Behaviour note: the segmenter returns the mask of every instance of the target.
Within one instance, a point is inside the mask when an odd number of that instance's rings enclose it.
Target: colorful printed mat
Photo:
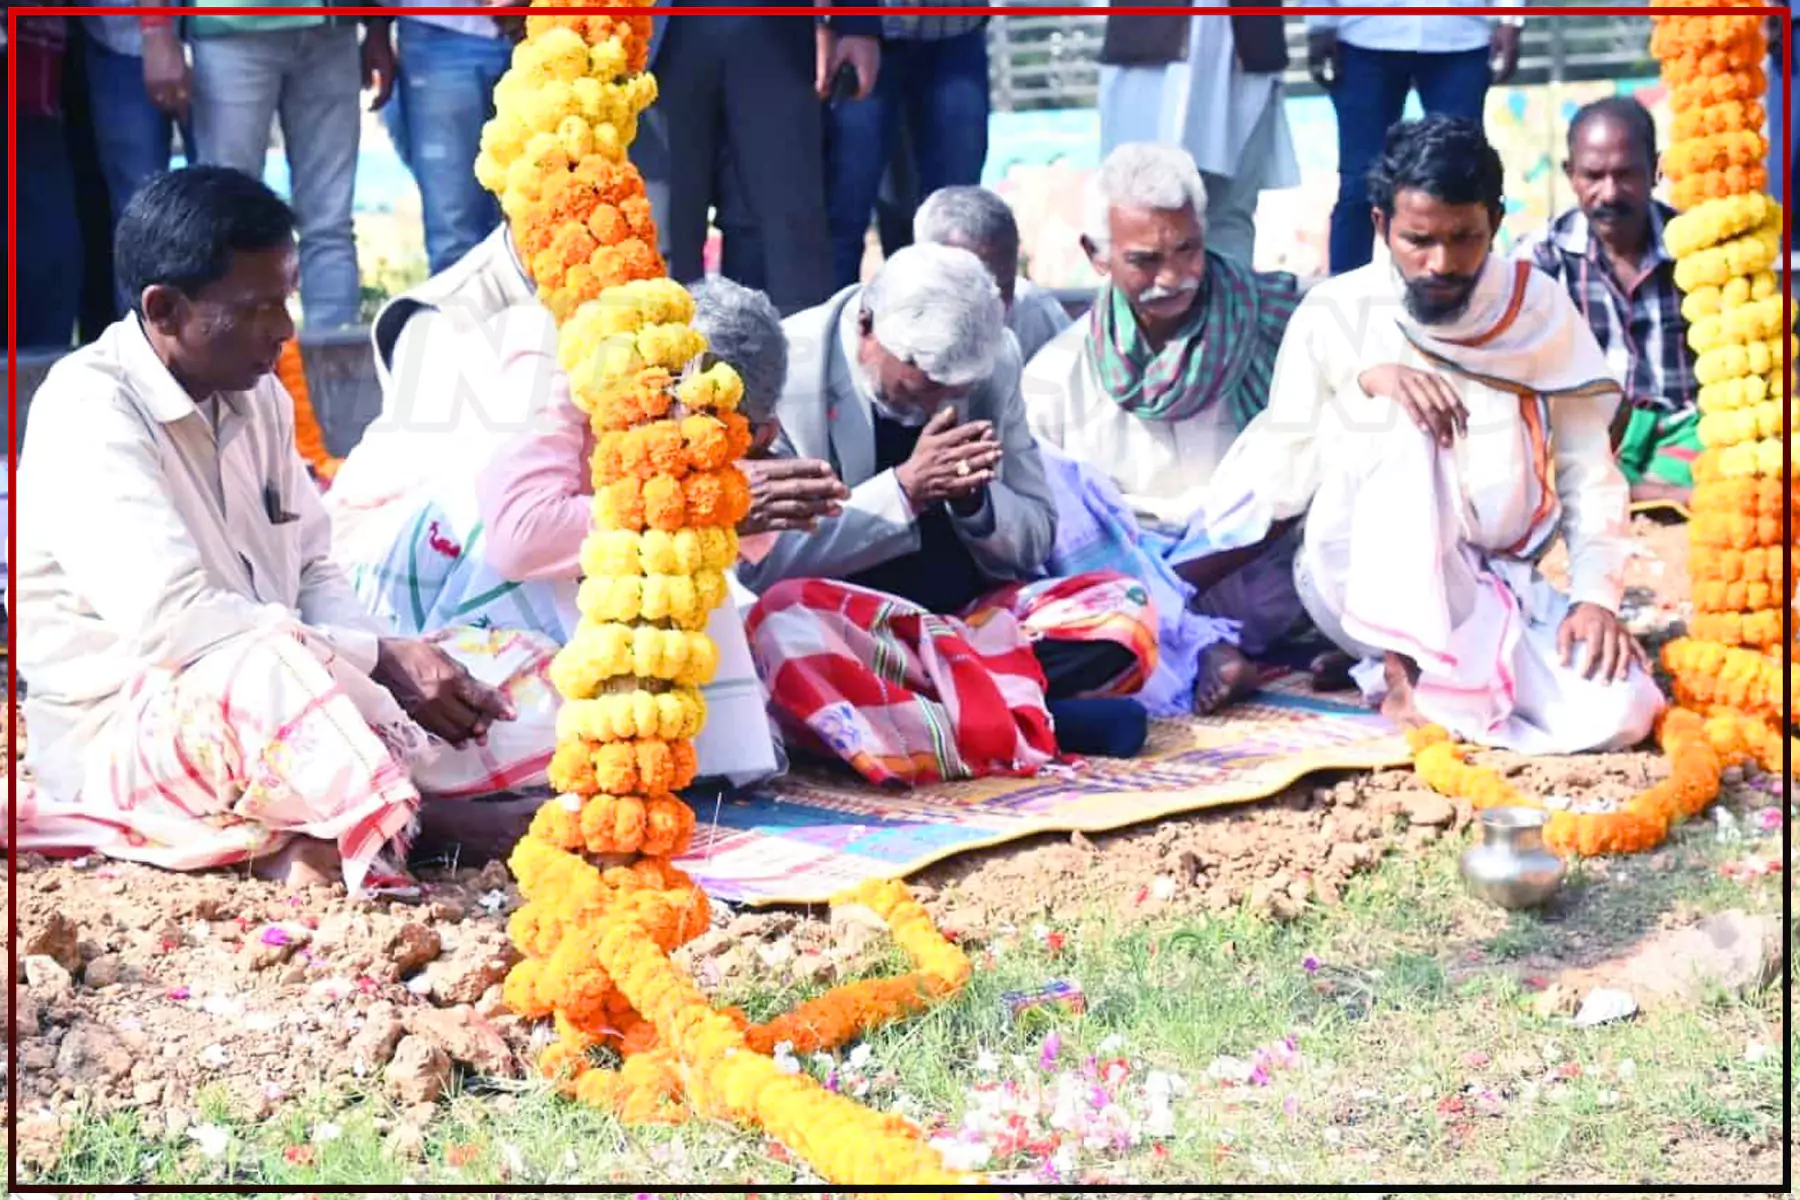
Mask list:
[[[1131,761],[1096,759],[1080,772],[1029,779],[991,779],[905,791],[878,791],[840,767],[803,767],[759,793],[695,805],[700,826],[692,852],[678,864],[718,899],[750,905],[826,903],[832,895],[870,878],[900,878],[955,854],[1048,832],[1104,831],[1194,810],[1269,798],[1308,774],[1327,769],[1381,769],[1408,761],[1404,741],[1384,719],[1359,706],[1354,694],[1316,695],[1300,675],[1286,675],[1268,683],[1252,701],[1219,716],[1154,723],[1146,753]]]

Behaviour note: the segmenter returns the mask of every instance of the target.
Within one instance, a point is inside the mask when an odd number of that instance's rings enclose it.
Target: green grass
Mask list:
[[[1001,994],[1059,978],[1079,981],[1089,1002],[1086,1016],[1054,1018],[1064,1065],[1115,1053],[1190,1081],[1172,1137],[1082,1159],[1083,1167],[1136,1183],[1365,1183],[1522,1184],[1764,1182],[1779,1176],[1780,1056],[1747,1061],[1745,1045],[1783,1037],[1778,991],[1584,1030],[1539,1011],[1531,977],[1555,956],[1578,965],[1620,953],[1659,924],[1732,907],[1774,911],[1781,879],[1732,883],[1716,867],[1745,848],[1720,846],[1702,826],[1661,857],[1580,870],[1549,913],[1506,915],[1467,898],[1454,873],[1460,838],[1381,868],[1347,888],[1342,905],[1281,927],[1240,912],[1147,925],[1071,916],[1062,955],[1053,959],[1029,930],[976,955],[979,969],[959,999],[868,1040],[878,1068],[867,1102],[919,1118],[961,1118],[985,1053],[1008,1079],[1035,1077],[1046,1025],[1020,1029],[1006,1019]],[[70,1185],[114,1183],[307,1187],[336,1184],[657,1186],[816,1183],[805,1168],[758,1134],[710,1123],[634,1130],[527,1086],[456,1096],[429,1129],[421,1161],[397,1161],[384,1146],[394,1112],[376,1098],[336,1111],[305,1103],[257,1126],[237,1119],[216,1099],[199,1116],[231,1131],[229,1151],[208,1159],[191,1137],[149,1139],[129,1115],[78,1123],[49,1181]],[[1203,1080],[1208,1064],[1292,1035],[1304,1060],[1263,1087],[1221,1088]],[[762,1018],[787,1008],[805,993],[783,988],[720,996]]]

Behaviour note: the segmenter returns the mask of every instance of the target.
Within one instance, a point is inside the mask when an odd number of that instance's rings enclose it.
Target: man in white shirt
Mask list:
[[[1472,121],[1439,116],[1397,127],[1370,177],[1379,231],[1393,259],[1320,283],[1297,308],[1280,352],[1267,409],[1249,425],[1215,475],[1206,506],[1207,527],[1218,545],[1244,544],[1305,515],[1295,581],[1309,614],[1334,641],[1363,660],[1356,678],[1394,721],[1439,723],[1464,740],[1537,755],[1629,748],[1648,734],[1663,704],[1642,650],[1617,618],[1630,545],[1627,485],[1614,460],[1608,431],[1621,392],[1591,331],[1560,284],[1527,263],[1506,261],[1490,251],[1502,209],[1502,162]],[[1537,561],[1559,535],[1568,544],[1571,593],[1565,596],[1538,574]]]
[[[1006,309],[1006,324],[1018,343],[1022,362],[1027,364],[1042,347],[1073,322],[1055,294],[1019,276],[1020,238],[1016,219],[1004,199],[988,189],[970,186],[943,187],[930,194],[915,213],[913,235],[915,243],[932,243],[960,247],[978,256],[994,277]]]
[[[1335,276],[1370,262],[1374,238],[1366,178],[1367,170],[1380,154],[1388,130],[1402,115],[1408,93],[1416,87],[1425,113],[1462,116],[1481,122],[1489,84],[1504,84],[1517,70],[1522,18],[1494,18],[1484,15],[1406,15],[1405,9],[1419,6],[1424,0],[1396,0],[1390,12],[1377,15],[1308,14],[1310,74],[1331,96],[1338,124],[1339,194],[1331,220],[1328,267]],[[1476,0],[1449,0],[1448,7],[1488,8]],[[1524,0],[1497,0],[1503,6],[1519,6]]]
[[[252,861],[259,872],[299,885],[341,876],[356,890],[384,850],[402,856],[420,819],[470,817],[474,806],[436,798],[420,812],[438,760],[487,753],[486,741],[512,720],[513,702],[428,641],[383,636],[328,556],[329,524],[294,446],[292,402],[270,372],[294,328],[286,306],[297,276],[293,213],[258,181],[228,168],[200,167],[162,175],[141,189],[118,227],[117,272],[135,308],[94,344],[60,361],[36,395],[20,461],[17,561],[20,670],[30,688],[25,710],[38,795],[21,799],[21,850],[97,852],[181,870]]]
[[[1261,275],[1209,249],[1208,195],[1191,156],[1174,146],[1134,143],[1114,149],[1090,183],[1082,245],[1105,280],[1087,317],[1057,336],[1029,364],[1022,383],[1027,418],[1052,472],[1058,519],[1051,571],[1121,570],[1147,587],[1155,605],[1159,651],[1155,673],[1139,697],[1154,715],[1214,711],[1254,692],[1258,676],[1251,663],[1304,631],[1303,613],[1292,583],[1293,538],[1273,538],[1268,546],[1228,557],[1213,553],[1195,519],[1215,467],[1264,402],[1280,339],[1299,296],[1292,276]]]

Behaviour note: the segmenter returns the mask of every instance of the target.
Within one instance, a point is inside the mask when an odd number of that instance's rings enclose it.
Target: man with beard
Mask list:
[[[1143,587],[1113,572],[1045,579],[1043,569],[1055,537],[1056,505],[1021,407],[1018,346],[1006,332],[1000,288],[979,258],[961,247],[915,243],[887,260],[873,279],[785,322],[791,366],[776,414],[781,430],[776,452],[825,461],[851,491],[840,516],[811,531],[791,530],[739,569],[742,581],[763,594],[747,625],[753,654],[791,744],[840,757],[876,784],[1034,773],[1063,751],[1130,756],[1143,744],[1145,711],[1129,700],[1154,664],[1156,646]]]
[[[1268,408],[1249,426],[1216,474],[1206,507],[1209,531],[1222,546],[1259,538],[1271,523],[1306,515],[1296,583],[1309,614],[1340,646],[1359,657],[1358,683],[1398,723],[1437,722],[1462,739],[1536,755],[1630,747],[1648,734],[1663,703],[1643,652],[1617,617],[1631,545],[1627,530],[1628,488],[1612,456],[1608,432],[1621,392],[1592,333],[1561,286],[1526,263],[1503,261],[1490,253],[1502,208],[1502,163],[1474,121],[1430,116],[1394,127],[1370,178],[1374,225],[1393,257],[1318,285],[1296,311],[1277,363]],[[1559,534],[1568,545],[1570,594],[1557,591],[1537,571],[1537,561]]]
[[[1063,331],[1031,361],[1023,384],[1027,416],[1052,470],[1059,526],[1049,569],[1061,573],[1107,568],[1126,572],[1149,588],[1158,617],[1159,667],[1140,697],[1155,715],[1209,712],[1250,695],[1259,678],[1252,664],[1306,628],[1292,581],[1293,536],[1277,529],[1266,545],[1215,555],[1195,520],[1213,471],[1242,429],[1264,406],[1277,350],[1298,296],[1292,276],[1259,274],[1208,249],[1208,195],[1195,161],[1180,147],[1128,142],[1111,152],[1090,184],[1082,245],[1105,280],[1086,319]],[[1333,664],[1319,660],[1314,672],[1328,677]]]
[[[1693,485],[1692,465],[1700,450],[1694,353],[1689,345],[1680,292],[1675,281],[1675,259],[1663,243],[1663,228],[1675,211],[1651,198],[1657,171],[1656,131],[1651,114],[1632,98],[1615,95],[1580,108],[1569,125],[1566,173],[1579,205],[1555,219],[1541,238],[1520,247],[1519,254],[1562,282],[1600,343],[1612,376],[1623,384],[1625,399],[1615,431],[1619,462],[1635,502],[1685,503]]]

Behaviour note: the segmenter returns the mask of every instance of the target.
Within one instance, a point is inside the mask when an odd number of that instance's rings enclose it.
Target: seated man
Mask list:
[[[580,546],[592,523],[591,436],[556,359],[557,331],[502,229],[455,266],[384,308],[371,331],[385,391],[384,412],[348,456],[327,499],[337,550],[369,611],[399,633],[493,630],[505,643],[546,647],[541,666],[576,629]],[[712,354],[740,369],[747,381],[744,408],[764,448],[773,439],[771,411],[785,374],[786,352],[778,316],[768,298],[721,279],[695,288],[695,326],[712,343]],[[703,691],[717,716],[697,743],[703,771],[742,780],[764,776],[780,767],[776,747],[724,732],[763,719],[764,706],[735,608],[715,611],[708,631],[721,646],[721,672]],[[745,463],[753,479],[753,509],[743,531],[805,526],[825,515],[847,492],[821,463]],[[527,709],[533,723],[551,727],[556,697],[547,687]]]
[[[1192,522],[1214,469],[1245,425],[1264,406],[1272,364],[1297,295],[1292,277],[1260,275],[1205,249],[1205,187],[1191,157],[1178,147],[1133,143],[1115,148],[1091,182],[1083,247],[1105,280],[1088,318],[1063,331],[1028,365],[1023,385],[1027,419],[1040,442],[1052,450],[1062,509],[1054,572],[1108,567],[1130,573],[1151,589],[1159,617],[1160,667],[1142,696],[1154,714],[1207,713],[1252,693],[1258,676],[1245,656],[1261,657],[1306,627],[1292,581],[1293,538],[1285,536],[1235,554],[1213,554]],[[1329,660],[1313,664],[1323,676],[1334,666]]]
[[[1662,230],[1675,211],[1651,198],[1658,162],[1655,125],[1648,111],[1630,97],[1614,96],[1580,108],[1569,125],[1566,172],[1579,206],[1557,217],[1541,238],[1521,244],[1517,252],[1563,283],[1598,341],[1613,377],[1624,385],[1624,398],[1615,432],[1619,461],[1634,501],[1685,504],[1693,485],[1692,465],[1700,450],[1694,356],[1675,278],[1675,259],[1663,245]]]
[[[959,247],[975,254],[993,274],[1006,308],[1006,325],[1018,341],[1022,363],[1027,363],[1047,343],[1073,322],[1053,293],[1019,276],[1020,236],[1014,214],[1002,197],[987,189],[970,185],[940,188],[925,199],[914,216],[914,242],[919,244],[932,243]]]
[[[1313,289],[1296,312],[1277,362],[1268,409],[1251,423],[1216,473],[1206,506],[1209,531],[1221,546],[1260,538],[1271,524],[1307,514],[1297,582],[1310,615],[1338,644],[1364,660],[1357,677],[1398,723],[1434,722],[1466,740],[1536,755],[1627,748],[1647,735],[1663,704],[1642,652],[1617,617],[1629,551],[1627,488],[1607,439],[1620,391],[1591,332],[1561,286],[1523,262],[1506,262],[1490,253],[1502,209],[1502,164],[1475,121],[1434,116],[1395,126],[1369,179],[1375,227],[1393,259],[1341,275]],[[1536,561],[1560,533],[1568,545],[1572,596],[1560,594],[1537,572]]]
[[[872,780],[904,782],[1035,771],[1063,751],[1134,753],[1144,737],[1143,709],[1126,701],[1068,707],[1067,698],[1124,696],[1136,690],[1155,658],[1142,589],[1116,574],[1043,581],[1041,570],[1055,536],[1055,506],[1020,407],[1018,355],[994,280],[974,254],[927,243],[896,252],[873,279],[785,322],[793,365],[777,412],[782,432],[777,449],[828,462],[851,490],[841,516],[811,532],[785,532],[740,574],[763,595],[748,624],[752,648],[785,727],[849,761]]]
[[[96,852],[180,870],[251,861],[256,872],[300,885],[341,875],[354,892],[384,849],[402,857],[416,830],[476,819],[474,807],[442,799],[442,779],[465,779],[513,717],[514,700],[426,641],[391,636],[368,617],[328,551],[330,532],[317,492],[294,448],[292,405],[271,372],[294,327],[286,309],[296,276],[295,217],[261,182],[223,167],[194,167],[157,177],[133,198],[117,228],[117,279],[135,308],[93,344],[58,362],[36,397],[21,461],[17,554],[20,668],[30,690],[25,709],[37,794],[21,804],[21,850]]]

